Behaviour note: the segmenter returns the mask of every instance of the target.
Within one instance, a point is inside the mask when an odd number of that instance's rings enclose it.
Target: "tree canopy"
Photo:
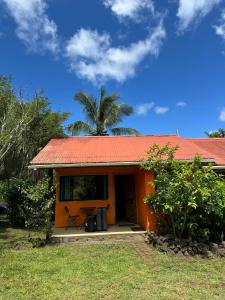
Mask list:
[[[173,234],[178,237],[185,236],[192,238],[205,238],[213,240],[219,240],[224,231],[225,221],[225,182],[223,177],[214,172],[211,166],[203,166],[200,156],[196,156],[193,162],[181,161],[177,161],[173,158],[177,148],[169,145],[162,147],[155,145],[148,151],[148,159],[143,163],[142,167],[146,170],[154,171],[155,175],[155,179],[151,184],[154,188],[154,192],[148,195],[145,200],[154,211],[165,216],[165,219],[168,223],[168,228],[172,228]]]
[[[27,167],[30,161],[38,152],[41,148],[45,146],[50,139],[56,137],[61,137],[65,136],[63,124],[68,117],[68,113],[53,112],[50,107],[50,103],[47,97],[44,96],[43,93],[38,93],[29,101],[25,101],[21,91],[17,97],[15,90],[13,88],[9,77],[0,76],[0,175],[2,178],[19,177],[27,176]]]
[[[210,132],[205,132],[206,135],[210,138],[224,138],[225,136],[225,130],[221,128],[218,129],[218,130]]]
[[[100,90],[100,95],[99,100],[84,92],[80,92],[75,95],[74,100],[78,102],[81,106],[85,116],[88,122],[81,121],[77,121],[69,126],[68,129],[73,135],[78,135],[83,132],[89,135],[99,136],[110,135],[108,134],[117,135],[138,135],[139,133],[136,129],[123,127],[117,127],[117,124],[122,122],[125,116],[130,116],[133,112],[133,108],[125,103],[117,103],[117,100],[120,98],[118,94],[106,95],[106,90],[102,87]]]

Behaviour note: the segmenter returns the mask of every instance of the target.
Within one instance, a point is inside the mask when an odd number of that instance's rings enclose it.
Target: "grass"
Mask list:
[[[11,242],[1,242],[5,239],[1,235],[0,240],[0,282],[0,299],[86,299],[180,299],[224,299],[225,287],[225,259],[210,260],[196,259],[185,259],[170,257],[154,251],[150,252],[150,256],[143,260],[136,251],[132,244],[128,243],[104,244],[87,244],[71,246],[48,246],[43,248],[14,250]],[[13,239],[17,236],[17,230],[9,229],[9,233],[7,240]],[[21,229],[18,233],[21,242],[23,238]],[[27,231],[23,235],[27,237]]]
[[[17,229],[9,227],[8,224],[7,220],[5,220],[1,218],[0,221],[0,250],[6,249],[23,249],[32,248],[33,246],[31,242],[29,241],[33,238],[44,239],[45,237],[44,233],[40,232],[36,232],[17,228]]]

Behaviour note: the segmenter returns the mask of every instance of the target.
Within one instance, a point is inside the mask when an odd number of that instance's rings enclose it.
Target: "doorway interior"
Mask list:
[[[137,222],[136,196],[135,185],[135,175],[129,174],[127,175],[116,175],[115,178],[115,199],[116,221],[118,224],[131,225],[135,225]]]

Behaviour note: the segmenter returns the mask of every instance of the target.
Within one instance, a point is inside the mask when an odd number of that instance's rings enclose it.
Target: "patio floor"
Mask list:
[[[145,233],[146,231],[141,228],[140,226],[140,230],[137,226],[135,231],[131,229],[131,226],[109,225],[107,231],[85,232],[84,229],[85,228],[75,227],[55,228],[54,228],[52,236],[55,237],[89,237],[100,236],[119,235],[124,235],[128,234],[130,234],[128,235]]]

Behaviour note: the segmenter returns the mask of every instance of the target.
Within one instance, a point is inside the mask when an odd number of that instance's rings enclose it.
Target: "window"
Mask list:
[[[75,201],[96,200],[106,200],[108,197],[108,176],[104,175],[86,175],[82,176],[60,176],[60,201]]]

